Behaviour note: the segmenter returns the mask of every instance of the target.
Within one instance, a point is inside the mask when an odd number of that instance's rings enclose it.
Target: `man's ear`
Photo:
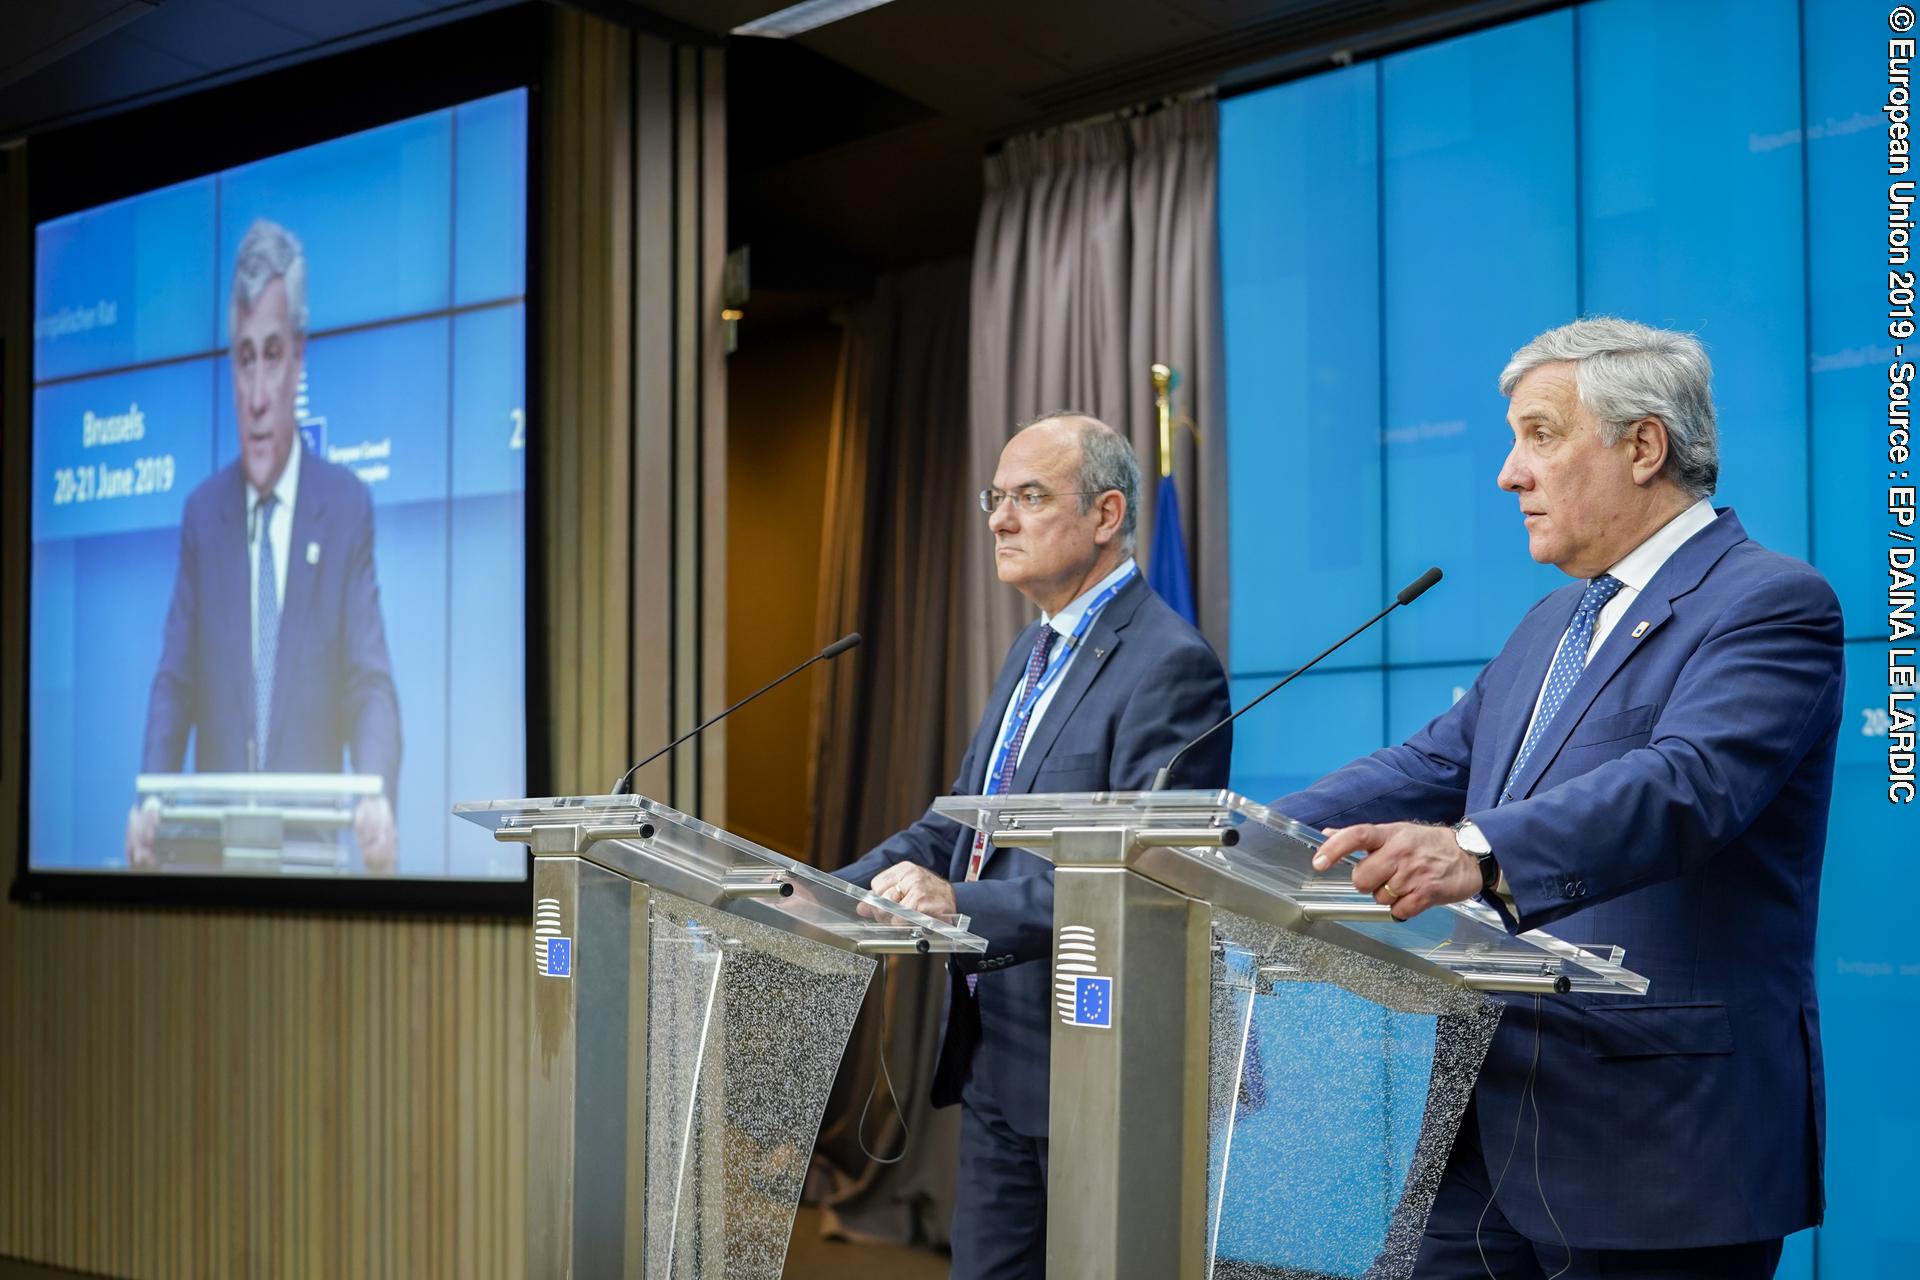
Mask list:
[[[1663,473],[1669,453],[1669,441],[1667,427],[1660,418],[1649,416],[1630,423],[1626,431],[1633,481],[1642,487],[1650,484]]]
[[[1096,545],[1104,547],[1118,536],[1125,516],[1126,500],[1118,490],[1108,490],[1098,496],[1095,506],[1099,519],[1095,534]]]

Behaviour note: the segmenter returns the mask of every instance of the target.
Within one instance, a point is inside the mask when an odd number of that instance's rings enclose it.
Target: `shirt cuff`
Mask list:
[[[1499,874],[1494,888],[1494,892],[1517,920],[1519,914],[1515,898],[1509,886],[1506,874],[1503,869]]]

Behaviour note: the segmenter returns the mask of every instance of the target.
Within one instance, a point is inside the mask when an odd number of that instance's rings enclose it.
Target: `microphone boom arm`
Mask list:
[[[624,794],[631,778],[640,769],[772,689],[815,664],[835,657],[860,643],[859,633],[851,633],[836,641],[790,670],[747,695],[632,766],[618,778],[608,794],[615,795]]]
[[[1400,606],[1411,602],[1440,580],[1443,573],[1434,566],[1396,594],[1396,598],[1384,608],[1248,703],[1211,727],[1181,748],[1156,775],[1150,790],[1156,792],[1166,790],[1171,782],[1173,769],[1189,751],[1260,703]]]

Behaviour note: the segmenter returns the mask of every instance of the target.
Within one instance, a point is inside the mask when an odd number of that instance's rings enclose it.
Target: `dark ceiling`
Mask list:
[[[1554,5],[1493,0],[893,0],[790,41],[801,45],[988,137],[1093,114],[1233,78],[1296,72]],[[644,0],[650,11],[716,35],[782,5],[764,0]]]
[[[784,7],[784,0],[582,0],[582,6],[686,38],[727,43],[729,104],[730,241],[752,244],[755,287],[840,294],[860,289],[874,271],[968,251],[980,193],[980,159],[985,149],[1010,133],[1078,118],[1213,84],[1230,86],[1301,73],[1566,2],[1562,0],[895,0],[789,41],[727,37],[733,26]],[[0,139],[30,134],[507,6],[507,0],[0,0]]]

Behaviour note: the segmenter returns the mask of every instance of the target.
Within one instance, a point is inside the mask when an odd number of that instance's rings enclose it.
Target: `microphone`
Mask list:
[[[1411,603],[1443,578],[1442,570],[1436,566],[1429,569],[1398,592],[1394,601],[1342,638],[1220,722],[1212,726],[1179,750],[1156,775],[1150,790],[1156,792],[1166,790],[1171,780],[1172,770],[1182,757],[1194,747],[1257,705],[1376,623],[1396,608]]]
[[[835,641],[782,675],[746,696],[655,752],[636,763],[618,778],[608,794],[615,795],[626,794],[629,781],[638,770],[779,685],[816,663],[832,659],[861,644],[861,636],[857,633],[850,633]]]

